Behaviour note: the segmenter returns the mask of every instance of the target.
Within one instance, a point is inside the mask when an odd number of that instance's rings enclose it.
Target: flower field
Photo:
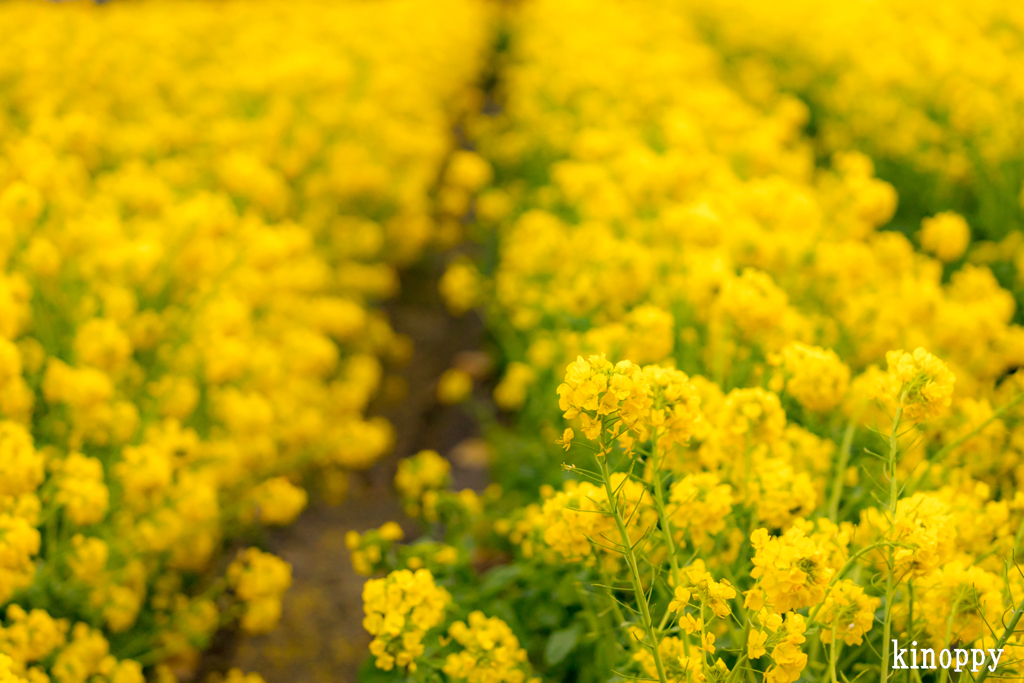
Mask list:
[[[342,495],[349,471],[365,469],[389,449],[393,427],[365,412],[385,369],[410,353],[376,304],[396,292],[396,268],[413,260],[442,233],[431,202],[432,189],[452,150],[450,127],[466,111],[489,37],[483,6],[459,0],[437,3],[398,0],[381,4],[311,2],[262,4],[185,2],[89,4],[7,3],[0,10],[0,139],[0,213],[3,386],[0,401],[0,598],[7,607],[0,643],[15,680],[97,683],[174,680],[224,626],[258,633],[275,627],[292,574],[288,564],[256,547],[242,549],[260,527],[290,524],[307,504],[309,483],[326,497]]]
[[[894,0],[885,3],[613,0],[131,1],[47,4],[14,0],[0,13],[0,519],[0,683],[264,682],[279,674],[208,665],[215,643],[274,631],[288,600],[294,567],[274,553],[269,527],[302,529],[305,509],[337,504],[372,472],[395,472],[391,494],[405,513],[379,527],[339,528],[362,587],[361,681],[796,683],[956,683],[1024,677],[1024,388],[1024,238],[1024,12],[1010,1]],[[451,453],[441,441],[410,449],[378,408],[381,397],[400,402],[414,343],[390,317],[394,301],[423,302],[402,278],[441,262],[430,283],[452,318],[478,319],[487,339],[425,385],[434,403],[418,420],[452,409],[474,425]],[[463,488],[460,467],[486,468],[486,484]]]

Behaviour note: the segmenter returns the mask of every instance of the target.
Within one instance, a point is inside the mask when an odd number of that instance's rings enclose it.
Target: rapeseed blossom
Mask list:
[[[291,567],[281,559],[253,548],[249,548],[229,566],[227,573],[228,582],[235,594],[244,602],[246,610],[241,620],[242,627],[247,631],[254,633],[261,633],[271,630],[278,622],[281,612],[281,597],[292,581]]]
[[[920,234],[920,242],[923,250],[933,254],[940,260],[944,262],[949,262],[957,260],[965,253],[970,242],[970,229],[963,217],[953,212],[941,212],[936,215],[922,220],[922,228]]]
[[[450,314],[480,316],[499,377],[453,368],[435,386],[439,403],[466,403],[485,437],[489,483],[456,491],[463,475],[437,450],[400,460],[394,485],[411,520],[345,535],[363,592],[372,667],[400,676],[489,682],[637,677],[689,683],[869,679],[890,683],[893,641],[1005,649],[997,676],[1021,679],[1020,578],[1011,571],[1024,523],[1022,276],[1019,61],[1022,14],[1007,3],[899,0],[882,7],[791,0],[769,10],[748,0],[685,2],[541,0],[499,7],[475,0],[385,0],[372,6],[304,0],[292,5],[123,4],[54,6],[15,2],[0,9],[0,82],[0,555],[0,680],[60,683],[170,681],[190,670],[221,625],[261,634],[277,624],[292,571],[282,559],[249,547],[215,577],[222,551],[261,527],[291,524],[318,491],[336,495],[397,442],[392,425],[367,413],[379,388],[398,386],[394,368],[412,357],[409,340],[392,329],[379,302],[400,292],[402,271],[432,247],[452,248],[437,287]],[[233,668],[227,681],[260,681]]]
[[[451,576],[452,601],[466,611],[510,605],[500,618],[530,633],[530,660],[554,678],[636,676],[665,681],[838,679],[842,665],[888,682],[891,638],[948,646],[959,639],[1020,649],[994,610],[1016,615],[1020,581],[1007,572],[1024,510],[1016,493],[1022,468],[1019,366],[1024,362],[1024,331],[1016,322],[1020,240],[1007,235],[1019,217],[1020,177],[1017,168],[1019,130],[997,124],[998,103],[1013,111],[1012,60],[1018,42],[995,27],[1019,25],[1019,14],[996,2],[971,13],[947,3],[902,2],[874,10],[799,1],[768,11],[744,0],[668,4],[537,0],[508,11],[496,108],[472,119],[467,129],[479,165],[475,220],[466,233],[482,243],[478,257],[452,260],[440,290],[455,314],[475,307],[492,337],[501,375],[493,398],[504,413],[487,427],[494,481],[503,488],[460,533],[434,529],[449,544],[477,557]],[[949,45],[972,46],[980,52],[951,63]],[[1003,661],[1000,675],[1019,677],[1019,665]],[[465,205],[465,196],[451,192],[451,206]]]
[[[447,605],[451,598],[447,591],[436,586],[430,572],[425,569],[419,569],[414,572],[403,570],[394,571],[385,578],[368,581],[363,588],[364,609],[366,614],[363,623],[367,631],[375,637],[370,646],[370,651],[376,658],[376,666],[388,671],[396,666],[416,671],[415,659],[424,652],[423,639],[428,631],[442,622]]]
[[[17,675],[68,683],[89,680],[133,683],[146,672],[173,681],[166,658],[186,677],[217,629],[240,620],[243,630],[264,631],[276,624],[291,573],[285,563],[252,549],[231,566],[226,581],[212,577],[222,550],[252,527],[290,524],[308,504],[310,481],[341,482],[348,472],[370,466],[392,446],[392,426],[365,412],[389,369],[409,358],[408,340],[393,331],[377,302],[397,292],[397,268],[416,259],[439,234],[437,185],[473,193],[491,178],[488,162],[455,148],[450,129],[471,101],[488,31],[487,9],[474,1],[454,0],[444,6],[400,0],[373,7],[312,1],[298,5],[210,6],[190,3],[45,6],[15,1],[0,10],[2,96],[0,119],[0,510],[0,601],[8,606],[6,652]],[[20,605],[39,634],[49,617],[69,636],[44,653],[26,645]],[[440,10],[452,21],[422,23]]]
[[[784,347],[774,358],[769,359],[770,363],[781,368],[780,386],[801,405],[809,410],[818,411],[826,411],[835,408],[845,397],[850,378],[850,371],[847,365],[841,361],[834,351],[805,345],[798,342],[792,342]]]
[[[442,669],[444,673],[456,680],[465,680],[471,683],[522,683],[528,679],[522,665],[527,662],[527,652],[521,648],[517,638],[503,621],[495,617],[488,618],[479,610],[470,614],[466,622],[456,621],[449,628],[450,637],[463,648],[461,652],[449,654]]]
[[[754,592],[763,592],[764,601],[782,614],[798,608],[816,605],[823,600],[834,571],[825,563],[825,555],[819,544],[807,537],[800,528],[793,526],[781,537],[770,537],[765,529],[758,529],[751,534],[751,544],[754,550],[753,565],[750,576],[758,580]]]
[[[879,398],[890,410],[901,409],[907,421],[920,422],[939,416],[950,406],[955,376],[941,360],[919,347],[912,354],[901,350],[887,352],[888,375],[879,389]]]

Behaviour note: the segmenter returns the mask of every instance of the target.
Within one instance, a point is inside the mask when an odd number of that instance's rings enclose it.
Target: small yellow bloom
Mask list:
[[[934,217],[926,217],[921,221],[922,228],[919,235],[922,250],[935,255],[940,260],[947,263],[957,260],[964,254],[971,240],[971,231],[965,219],[960,215],[951,211],[939,212]]]
[[[574,437],[574,431],[570,428],[566,428],[563,433],[562,438],[555,442],[563,446],[564,450],[568,451],[570,449],[572,440]]]
[[[446,405],[452,405],[460,403],[470,396],[473,386],[472,377],[462,369],[452,368],[445,371],[439,380],[436,393],[439,402]]]
[[[747,648],[749,659],[756,659],[766,654],[765,644],[767,641],[767,634],[761,630],[752,629],[748,635]]]

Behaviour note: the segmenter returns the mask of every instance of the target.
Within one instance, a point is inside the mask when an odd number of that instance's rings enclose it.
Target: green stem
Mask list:
[[[955,618],[959,612],[960,598],[957,598],[954,602],[947,621],[945,636],[944,641],[946,649],[951,645],[953,624]],[[939,683],[945,683],[948,676],[948,670],[943,666],[939,679]]]
[[[701,632],[701,639],[700,646],[703,671],[706,680],[710,667],[709,660],[710,656],[705,647],[707,640],[707,623],[705,617],[705,600],[702,595],[700,610]]]
[[[1024,613],[1024,600],[1022,600],[1013,611],[1013,615],[1008,623],[994,649],[999,650],[1003,649],[1008,639],[1014,632],[1019,621]],[[974,683],[982,683],[988,676],[990,672],[986,665]]]
[[[833,620],[832,629],[832,639],[830,645],[830,649],[829,668],[831,683],[838,683],[836,668],[840,648],[840,644],[837,641],[836,630],[837,620]]]
[[[927,460],[923,471],[907,487],[908,493],[912,494],[920,487],[934,463],[942,461],[950,452],[975,436],[1008,411],[1024,400],[1024,392],[1017,395],[1006,404],[998,409],[986,420],[972,430],[941,449]]]
[[[743,654],[738,660],[726,681],[726,683],[734,683],[738,676],[741,669],[747,660],[747,655]]]
[[[656,435],[652,451],[651,465],[653,472],[653,477],[655,504],[661,523],[664,539],[668,550],[674,587],[681,586],[680,570],[674,541],[672,525],[665,503],[663,480],[661,474],[660,461],[658,455],[659,449]]]
[[[659,450],[657,434],[655,436],[651,455],[655,500],[655,506],[660,519],[664,537],[669,556],[673,581],[673,590],[681,585],[681,573],[677,556],[672,524],[665,505],[664,486],[661,474],[661,462],[659,458]],[[684,654],[689,655],[690,646],[688,634],[683,634]]]
[[[908,580],[907,584],[908,596],[908,613],[907,630],[911,641],[914,641],[914,637],[915,633],[914,628],[914,599],[913,584],[911,580]],[[910,681],[912,677],[912,670],[908,669],[907,680]]]
[[[816,669],[818,658],[821,646],[821,642],[820,637],[814,637],[811,642],[809,655],[808,656],[807,670],[812,672],[812,668]]]
[[[829,507],[829,520],[838,523],[838,515],[841,496],[844,488],[845,476],[851,455],[852,443],[856,430],[856,426],[859,416],[859,411],[849,422],[845,430],[840,452],[840,457],[834,477]]]
[[[607,590],[610,602],[616,621],[616,628],[620,630],[627,622],[627,621],[615,596],[612,587],[612,580],[599,562],[597,563],[603,584],[608,587]]]
[[[886,683],[889,676],[888,656],[889,657],[893,602],[895,591],[895,562],[891,537],[888,547],[888,568],[886,584],[883,631],[883,646],[880,679],[880,683]],[[898,408],[894,417],[889,440],[890,446],[888,464],[888,472],[890,480],[889,510],[890,514],[890,537],[894,530],[896,510],[899,493],[896,471],[896,464],[898,453],[898,427],[902,417],[904,396],[901,394]]]
[[[627,563],[643,626],[651,643],[651,649],[660,683],[667,683],[667,678],[659,650],[657,634],[643,587],[633,544],[618,506],[616,492],[611,480],[609,468],[607,462],[607,455],[598,456],[598,462],[608,498],[609,508],[620,534],[623,555]]]
[[[826,588],[822,601],[810,610],[807,620],[807,624],[814,623],[817,613],[835,585],[855,563],[859,558],[881,545],[880,543],[876,542],[859,550],[848,558],[844,564],[833,576],[829,584]]]

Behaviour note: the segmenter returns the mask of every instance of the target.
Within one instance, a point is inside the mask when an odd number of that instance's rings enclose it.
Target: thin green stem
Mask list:
[[[959,611],[959,609],[961,598],[958,597],[954,602],[947,620],[946,630],[944,639],[945,645],[948,648],[951,643],[952,637],[953,622]],[[948,669],[942,666],[942,671],[939,677],[939,683],[945,683],[948,676]]]
[[[922,471],[907,487],[908,494],[914,493],[924,481],[934,463],[939,463],[953,450],[977,435],[1004,414],[1024,400],[1024,392],[1021,392],[1007,403],[992,413],[990,417],[969,432],[950,443],[928,458]]]
[[[622,552],[628,566],[635,596],[637,601],[643,627],[650,641],[652,653],[660,683],[667,683],[667,677],[659,649],[659,643],[656,628],[652,618],[645,591],[644,591],[634,547],[621,513],[618,507],[616,491],[612,483],[606,455],[598,457],[599,466],[607,494],[610,511],[619,531],[622,544]]]
[[[743,654],[738,660],[726,681],[726,683],[735,683],[735,681],[747,660],[747,655]]]
[[[829,519],[837,524],[840,501],[844,487],[845,477],[851,455],[852,443],[856,430],[856,425],[859,418],[859,410],[858,414],[851,418],[845,430],[840,451],[840,457],[834,477],[829,506]]]
[[[817,613],[835,585],[855,563],[859,558],[878,547],[882,544],[876,542],[859,550],[848,558],[844,564],[833,576],[829,584],[826,588],[822,601],[810,610],[806,623],[814,623]]]
[[[1019,621],[1024,613],[1024,600],[1022,600],[1013,611],[1012,616],[1000,638],[993,649],[998,650],[1003,649],[1010,636],[1013,634]],[[974,683],[982,683],[988,676],[990,672],[989,667],[983,667],[982,671]]]
[[[838,620],[833,620],[832,629],[832,638],[830,646],[829,670],[831,683],[838,683],[836,668],[840,649],[840,645],[837,641],[836,627],[837,627]]]
[[[893,604],[896,584],[895,577],[895,560],[891,537],[888,548],[886,585],[883,630],[883,646],[880,676],[880,683],[887,683],[889,675],[889,657]],[[895,518],[899,492],[896,471],[896,464],[898,456],[898,429],[902,416],[905,395],[901,394],[898,407],[893,422],[889,440],[888,474],[890,481],[889,509],[890,517],[890,537],[895,529]]]
[[[651,465],[653,476],[655,506],[659,516],[665,541],[669,556],[674,587],[681,586],[681,577],[673,534],[672,523],[665,504],[664,486],[661,474],[661,463],[658,456],[659,450],[656,435],[654,445],[652,449]]]
[[[651,455],[651,464],[654,489],[655,505],[660,521],[670,561],[674,589],[682,585],[681,580],[681,573],[678,561],[672,524],[665,502],[664,485],[661,473],[660,449],[658,443],[658,437],[656,433],[653,444]],[[683,634],[684,654],[689,655],[690,646],[688,634]]]
[[[599,571],[601,575],[602,581],[607,588],[607,592],[616,622],[617,628],[621,628],[627,621],[613,592],[612,585],[612,581],[603,567],[600,566],[600,562],[598,562]]]

